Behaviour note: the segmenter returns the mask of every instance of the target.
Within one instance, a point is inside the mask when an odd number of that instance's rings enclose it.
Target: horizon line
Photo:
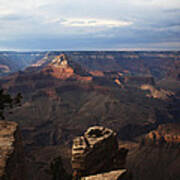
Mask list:
[[[131,51],[138,52],[179,52],[180,50],[176,49],[135,49],[131,48],[133,49],[91,49],[93,50],[87,49],[88,50],[84,49],[69,49],[71,50],[65,49],[0,49],[0,53],[5,52],[20,52],[24,53],[29,52],[50,52],[54,51],[59,52],[57,51],[62,52],[133,52]]]

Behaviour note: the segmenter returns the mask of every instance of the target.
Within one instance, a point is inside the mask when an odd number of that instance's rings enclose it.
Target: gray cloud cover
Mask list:
[[[115,50],[142,49],[179,50],[180,46],[180,0],[120,0],[65,0],[61,1],[57,0],[16,0],[10,1],[4,0],[0,0],[0,49],[39,50],[51,49],[76,50],[87,50],[106,49]]]

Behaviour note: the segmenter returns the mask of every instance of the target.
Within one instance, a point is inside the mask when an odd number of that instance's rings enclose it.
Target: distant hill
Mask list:
[[[0,76],[8,73],[17,72],[17,71],[22,70],[33,63],[37,61],[35,60],[41,59],[44,55],[46,53],[38,52],[29,52],[25,53],[17,52],[0,52]]]
[[[66,52],[69,58],[76,62],[80,64],[86,69],[90,71],[98,70],[107,72],[110,71],[114,71],[134,75],[142,76],[146,75],[155,77],[157,79],[161,79],[166,77],[167,73],[173,74],[175,68],[177,73],[179,70],[180,53],[179,51],[155,52],[136,52],[132,51],[128,52],[124,51],[118,52],[119,51],[112,52],[114,51],[105,52],[107,51],[81,51],[83,52],[75,51]],[[28,52],[24,53],[20,52],[0,52],[0,75],[6,74],[8,72],[16,72],[24,69],[29,66],[39,67],[37,66],[42,65],[46,65],[46,63],[55,56],[63,53],[59,51],[51,51],[49,52]],[[172,75],[173,77],[176,75]],[[178,78],[178,74],[176,77]]]

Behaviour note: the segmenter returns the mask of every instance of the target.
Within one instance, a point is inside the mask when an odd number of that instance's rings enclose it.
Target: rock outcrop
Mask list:
[[[56,56],[43,70],[43,72],[49,74],[54,77],[58,79],[60,79],[64,80],[69,78],[73,76],[74,74],[74,69],[68,65],[68,62],[66,57],[63,53],[62,55]]]
[[[173,92],[162,89],[159,90],[154,87],[151,85],[147,84],[143,84],[140,88],[142,90],[147,90],[151,93],[146,96],[148,97],[152,97],[156,99],[160,99],[165,100],[169,99],[169,97],[174,96],[174,93]]]
[[[114,169],[124,169],[125,162],[127,153],[127,149],[121,148],[123,149],[118,148],[117,136],[115,132],[110,129],[99,126],[95,126],[91,127],[85,132],[83,136],[78,137],[74,139],[72,150],[72,167],[74,171],[74,176],[85,176],[110,171]]]
[[[180,145],[180,125],[179,123],[175,124],[172,124],[168,123],[170,124],[165,124],[159,125],[157,129],[150,132],[146,135],[144,139],[144,143],[149,144],[157,145],[161,144],[176,145]]]
[[[82,177],[81,180],[121,180],[121,179],[125,180],[129,180],[130,177],[128,177],[127,172],[128,171],[124,169],[122,170],[117,170],[105,173],[95,175],[86,177]]]
[[[124,87],[124,86],[119,79],[115,79],[114,82],[120,87]]]
[[[49,75],[57,79],[63,80],[72,79],[73,79],[84,82],[90,82],[92,81],[92,77],[78,64],[68,59],[68,57],[64,54],[62,54],[57,56],[52,60],[51,60],[49,64],[43,68],[42,73],[48,75]]]
[[[128,146],[130,150],[130,156],[127,157],[127,163],[126,165],[128,169],[133,175],[133,180],[140,180],[138,179],[147,180],[180,180],[180,171],[179,173],[180,167],[180,124],[176,123],[168,123],[166,124],[162,124],[158,126],[158,128],[150,132],[143,137],[141,143],[133,146],[132,147]]]
[[[10,68],[8,66],[1,64],[0,65],[0,73],[6,73],[10,72]]]
[[[23,151],[21,138],[19,130],[17,123],[14,122],[0,121],[0,180],[25,180],[26,178],[25,167],[25,163]]]
[[[97,71],[90,71],[90,74],[96,77],[104,77],[104,73],[101,71],[95,70]]]

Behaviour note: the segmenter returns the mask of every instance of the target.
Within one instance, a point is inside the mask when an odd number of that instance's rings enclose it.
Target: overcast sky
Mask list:
[[[45,50],[49,49],[64,50],[147,50],[180,50],[180,0],[0,0],[0,50]]]

